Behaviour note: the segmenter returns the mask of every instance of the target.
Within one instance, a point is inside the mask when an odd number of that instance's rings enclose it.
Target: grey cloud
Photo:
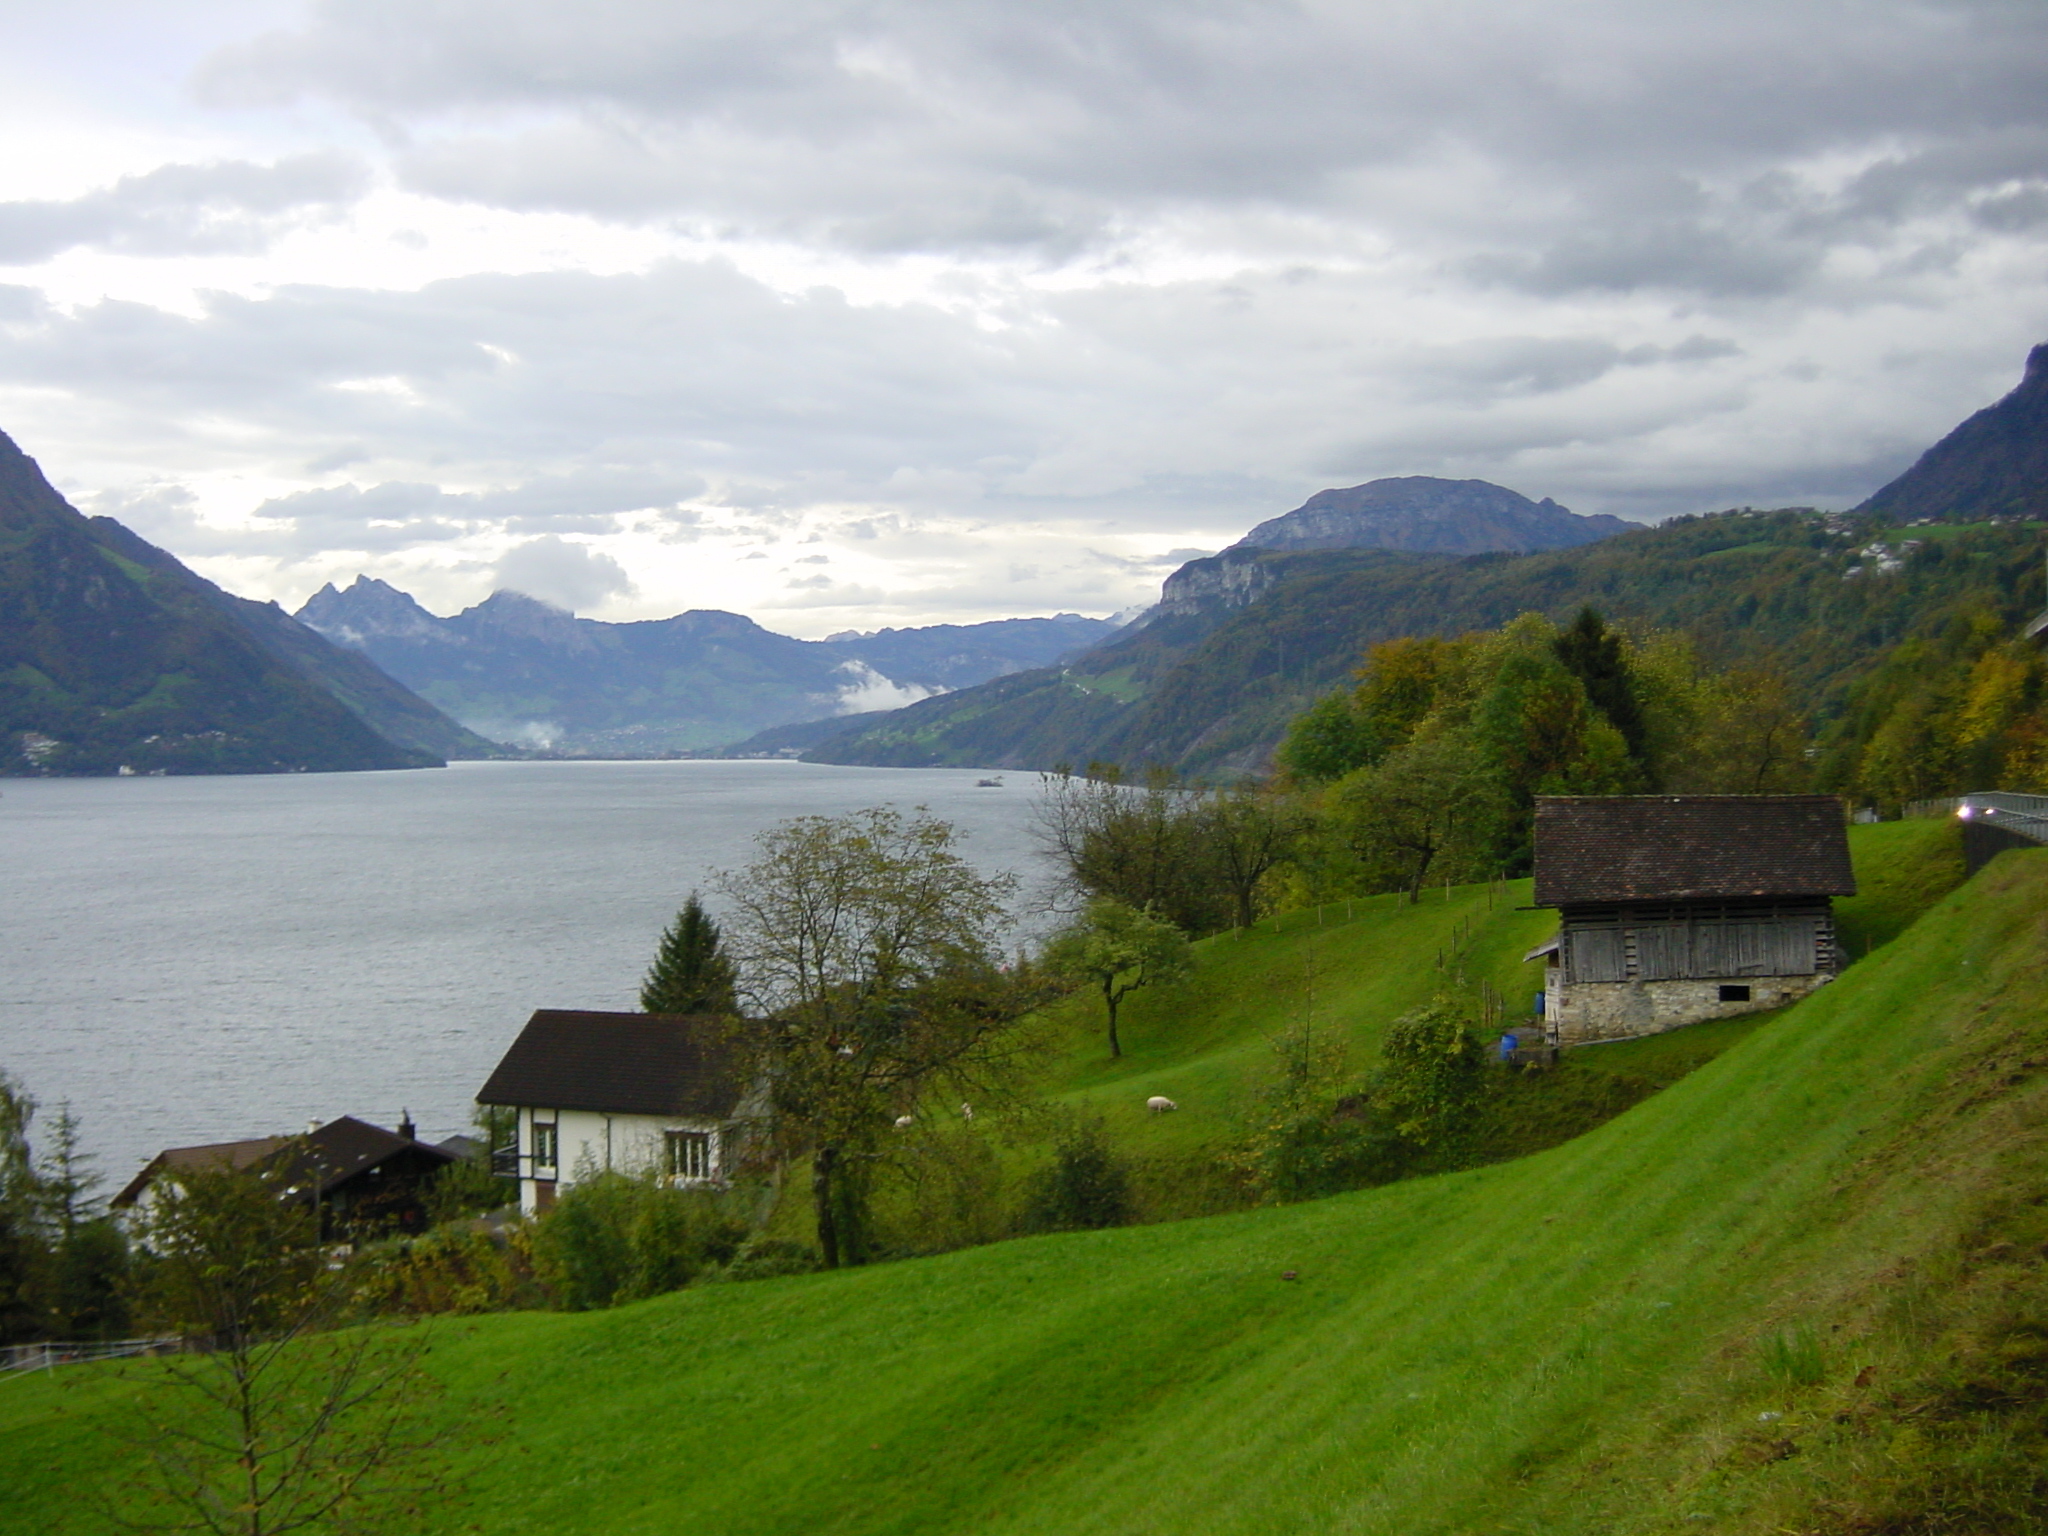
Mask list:
[[[1743,349],[1731,340],[1697,334],[1671,345],[1644,343],[1626,348],[1601,337],[1495,337],[1424,349],[1408,357],[1401,372],[1424,398],[1458,398],[1469,402],[1557,393],[1594,382],[1618,368],[1713,361],[1742,355]]]
[[[375,465],[456,461],[521,485],[479,513],[549,518],[671,505],[696,494],[710,474],[728,483],[723,499],[766,523],[784,521],[840,483],[875,485],[906,464],[953,466],[1003,455],[1029,460],[1054,383],[1053,358],[987,336],[969,320],[921,305],[862,309],[825,290],[792,301],[716,262],[667,264],[646,275],[543,274],[465,277],[409,292],[287,288],[265,298],[213,295],[199,317],[108,301],[20,328],[0,357],[0,377],[78,390],[166,419],[219,411],[294,439],[299,463],[372,445]],[[567,463],[583,476],[572,485],[535,477]],[[611,461],[630,466],[622,483],[590,478]],[[524,360],[504,366],[480,348],[488,342]]]
[[[612,596],[628,596],[636,589],[619,562],[602,552],[549,535],[513,547],[498,562],[494,570],[498,584],[575,612],[598,606]]]
[[[1721,297],[1778,295],[1796,286],[1818,267],[1824,248],[1816,241],[1795,242],[1777,234],[1760,232],[1744,237],[1694,219],[1567,235],[1533,256],[1491,254],[1474,258],[1465,267],[1475,277],[1500,281],[1537,296],[1555,297],[1588,290],[1629,291],[1644,288],[1689,290]]]
[[[72,200],[0,202],[0,263],[23,265],[41,261],[66,249],[85,246],[138,255],[248,253],[262,250],[292,221],[354,202],[368,188],[368,170],[353,157],[319,152],[263,165],[240,161],[167,165]]]
[[[363,488],[352,485],[313,489],[268,500],[256,509],[255,516],[294,527],[294,545],[303,549],[345,547],[392,549],[414,543],[458,538],[485,528],[513,533],[613,532],[622,513],[651,508],[672,509],[674,503],[701,490],[702,481],[692,476],[664,476],[641,471],[594,470],[571,474],[541,475],[517,485],[480,492],[449,492],[431,483],[386,482]]]
[[[2048,223],[2048,186],[2035,183],[1980,202],[1971,210],[1975,219],[1986,227],[2004,232],[2016,233],[2038,228]]]
[[[1134,223],[1199,207],[1308,209],[1393,234],[1469,242],[1474,220],[1526,225],[1521,279],[1538,292],[1666,287],[1737,296],[1777,292],[1812,277],[1815,245],[1897,220],[1937,183],[1951,199],[2041,171],[2048,10],[1990,0],[1956,0],[1935,13],[1911,0],[1864,0],[1845,11],[1757,0],[1599,1],[1569,10],[1470,0],[1413,8],[1275,6],[1247,0],[1061,0],[1025,8],[997,0],[770,0],[743,9],[607,0],[573,8],[539,0],[324,0],[303,25],[219,54],[203,68],[199,87],[217,101],[273,104],[316,93],[405,125],[404,177],[443,196],[801,235],[863,249],[1036,249],[1053,261],[1114,242]],[[1742,192],[1707,195],[1706,186],[1764,188],[1804,160],[1865,145],[1915,145],[1838,196],[1802,190],[1806,231],[1745,224]],[[1390,197],[1384,177],[1417,174],[1467,182],[1471,198]]]

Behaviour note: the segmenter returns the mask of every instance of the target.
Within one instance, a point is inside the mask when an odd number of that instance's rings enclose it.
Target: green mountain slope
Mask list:
[[[1383,549],[1332,548],[1313,554],[1240,546],[1185,566],[1166,582],[1159,619],[1065,663],[922,702],[815,746],[805,755],[826,762],[1037,769],[1097,760],[1215,775],[1262,771],[1290,718],[1346,678],[1366,646],[1389,638],[1491,628],[1532,609],[1561,621],[1588,602],[1623,620],[1685,629],[1719,661],[1778,660],[1823,717],[1839,712],[1852,685],[1908,634],[1937,632],[1964,603],[2022,622],[2040,609],[2039,527],[1985,526],[1992,520],[2048,518],[2048,346],[2030,353],[2024,383],[2005,399],[1970,418],[1849,517],[1787,511],[1687,518],[1569,550],[1523,555],[1424,556]],[[1929,520],[1954,526],[1895,535],[1896,525]],[[1321,498],[1262,529],[1291,525]],[[1404,549],[1457,547],[1419,541],[1409,533]],[[1301,536],[1308,545],[1322,525],[1310,519]]]
[[[185,590],[232,621],[273,658],[285,664],[334,697],[384,739],[401,748],[439,758],[486,758],[506,755],[502,747],[470,731],[392,678],[361,653],[333,643],[283,611],[279,605],[235,597],[203,579],[111,518],[90,518],[91,528],[105,546],[150,571],[159,582]]]
[[[1350,675],[1366,646],[1397,636],[1489,629],[1532,609],[1564,622],[1590,602],[1616,620],[1685,630],[1716,663],[1774,659],[1824,720],[1841,709],[1850,689],[1905,637],[1939,630],[1960,607],[1978,606],[2017,626],[2044,602],[2038,525],[1959,525],[1884,545],[1866,525],[1796,511],[1694,517],[1562,552],[1456,559],[1364,551],[1254,557],[1271,572],[1261,596],[1239,607],[1199,603],[1051,670],[1026,673],[911,706],[806,753],[817,761],[1026,769],[1102,760],[1134,765],[1162,762],[1196,774],[1259,770],[1295,714]]]
[[[389,741],[297,666],[270,651],[226,610],[233,601],[109,520],[88,520],[71,508],[13,442],[0,435],[0,773],[263,772],[417,767],[439,762],[438,754]]]
[[[1311,1203],[1163,1226],[1035,1239],[857,1272],[695,1290],[601,1314],[483,1318],[445,1330],[436,1356],[457,1402],[503,1406],[506,1441],[466,1447],[472,1498],[428,1530],[980,1532],[2017,1532],[2041,1530],[2048,1416],[2048,852],[2007,855],[1850,973],[1658,1096],[1578,1141],[1515,1163]],[[119,1454],[92,1429],[125,1389],[78,1371],[69,1392],[48,1377],[0,1384],[7,1530],[94,1530],[75,1494]]]

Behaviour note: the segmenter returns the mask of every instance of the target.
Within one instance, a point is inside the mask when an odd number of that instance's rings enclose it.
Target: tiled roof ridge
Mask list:
[[[1847,848],[1846,818],[1838,798],[1828,794],[1700,795],[1662,794],[1624,796],[1539,796],[1535,821],[1536,904],[1546,906],[1632,901],[1705,900],[1741,897],[1851,895],[1856,888]]]

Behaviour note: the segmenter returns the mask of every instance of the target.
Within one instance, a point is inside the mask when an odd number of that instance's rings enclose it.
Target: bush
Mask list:
[[[667,1189],[655,1180],[608,1171],[575,1183],[533,1227],[530,1242],[536,1276],[561,1307],[586,1311],[679,1289],[707,1267],[733,1258],[745,1236],[745,1225],[727,1213],[716,1191]]]
[[[1053,1162],[1033,1178],[1028,1189],[1024,1217],[1025,1229],[1034,1232],[1103,1228],[1127,1224],[1132,1216],[1129,1171],[1108,1146],[1098,1123],[1088,1122],[1071,1129],[1057,1144]]]
[[[1371,1094],[1400,1136],[1423,1149],[1440,1152],[1465,1135],[1476,1121],[1485,1089],[1486,1053],[1458,999],[1444,994],[1392,1024],[1382,1046],[1383,1064]]]
[[[370,1311],[387,1315],[473,1314],[507,1309],[519,1303],[521,1272],[504,1244],[473,1225],[440,1226],[423,1237],[368,1250],[359,1261],[358,1300]]]
[[[760,1238],[744,1244],[717,1278],[731,1281],[749,1281],[816,1272],[824,1267],[816,1250],[808,1245],[786,1239]]]
[[[1414,1146],[1369,1104],[1356,1099],[1341,1102],[1334,1114],[1312,1114],[1276,1129],[1266,1145],[1263,1175],[1269,1192],[1283,1202],[1293,1202],[1396,1181],[1418,1171]]]

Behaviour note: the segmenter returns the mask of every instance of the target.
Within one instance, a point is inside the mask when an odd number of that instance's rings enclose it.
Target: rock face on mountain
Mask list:
[[[1878,491],[1856,510],[1908,521],[1925,518],[1949,522],[1971,522],[1998,516],[2048,520],[2048,344],[2031,349],[2021,384],[1997,403],[1975,413],[1928,450],[1910,469]]]
[[[1547,498],[1539,502],[1487,481],[1410,476],[1385,478],[1354,487],[1320,491],[1299,508],[1256,526],[1232,547],[1289,550],[1383,549],[1445,554],[1472,554],[1501,551],[1521,553],[1575,547],[1640,526],[1608,515],[1580,516]]]
[[[85,518],[63,500],[31,459],[0,433],[0,774],[226,773],[383,769],[437,765],[445,753],[424,742],[474,740],[362,660],[329,644],[272,607],[231,597],[110,518]],[[393,727],[390,736],[371,723],[380,717]]]
[[[630,755],[719,748],[772,726],[897,705],[1044,662],[1100,638],[1114,626],[1074,615],[843,635],[818,643],[776,634],[738,614],[700,609],[662,620],[620,624],[584,619],[518,592],[502,591],[449,618],[438,617],[387,583],[361,576],[344,592],[325,586],[300,609],[298,619],[342,645],[353,647],[472,728],[495,739],[575,753]]]

